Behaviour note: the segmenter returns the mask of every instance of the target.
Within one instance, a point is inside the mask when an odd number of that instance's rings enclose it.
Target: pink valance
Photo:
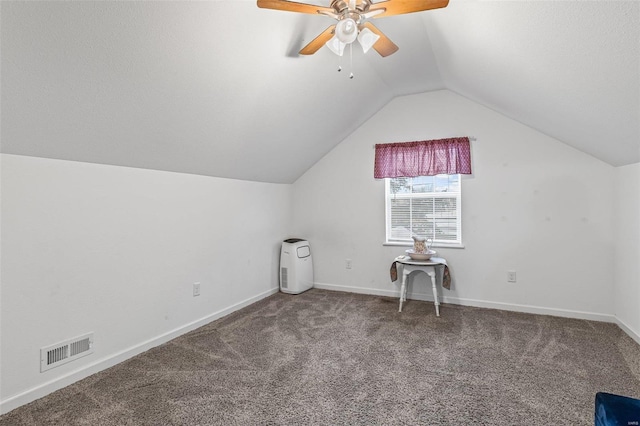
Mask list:
[[[470,143],[468,137],[399,143],[375,144],[375,151],[374,178],[384,178],[430,176],[441,174],[471,174],[471,166]]]

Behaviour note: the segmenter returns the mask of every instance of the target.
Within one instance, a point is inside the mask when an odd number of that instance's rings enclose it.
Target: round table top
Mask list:
[[[414,260],[412,259],[408,256],[398,256],[395,260],[395,261],[403,264],[412,265],[424,266],[437,265],[442,263],[439,258],[435,258],[433,261],[432,259],[426,260]],[[437,259],[439,260],[434,260]]]

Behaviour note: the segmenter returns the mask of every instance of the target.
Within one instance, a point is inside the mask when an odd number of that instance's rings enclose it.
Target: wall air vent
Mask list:
[[[84,356],[93,353],[93,345],[94,337],[92,332],[88,334],[72,339],[42,348],[40,349],[41,367],[40,371],[43,372],[53,368]]]

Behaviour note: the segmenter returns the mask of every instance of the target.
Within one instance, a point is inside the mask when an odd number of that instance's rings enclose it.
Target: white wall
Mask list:
[[[615,314],[620,325],[640,343],[640,204],[640,163],[616,168],[615,193],[616,193],[614,215],[616,245],[614,267],[615,287],[614,298]]]
[[[291,186],[224,179],[192,175],[9,155],[2,155],[2,224],[1,377],[0,400],[4,412],[242,306],[278,290],[277,272],[281,240],[290,236]],[[95,353],[43,373],[39,373],[39,348],[87,333],[95,332]],[[192,297],[193,282],[201,282],[201,297]]]
[[[459,303],[613,321],[612,271],[613,263],[613,230],[612,215],[614,168],[607,164],[447,90],[396,98],[321,160],[294,184],[294,233],[310,240],[314,256],[316,286],[352,291],[394,295],[399,286],[390,283],[388,270],[393,258],[407,248],[384,246],[384,181],[373,179],[374,144],[473,135],[472,149],[473,173],[462,180],[463,237],[464,249],[441,249],[439,253],[449,261],[454,282],[451,291],[444,291],[445,301]],[[423,276],[415,279],[416,298],[430,299]],[[516,269],[518,282],[512,285],[506,282],[506,269]],[[345,269],[345,258],[353,259],[353,270]]]
[[[389,264],[405,247],[384,246],[384,182],[373,179],[373,144],[467,135],[477,137],[472,143],[474,174],[463,178],[463,249],[439,249],[451,266],[454,281],[452,291],[443,291],[448,302],[607,320],[615,313],[623,326],[640,331],[638,273],[640,165],[614,168],[456,94],[445,90],[395,99],[302,176],[293,186],[241,181],[174,173],[8,155],[0,156],[2,207],[0,330],[0,412],[4,412],[267,295],[277,289],[277,265],[281,239],[295,235],[311,240],[317,287],[392,295],[398,290],[388,279]],[[89,332],[95,332],[95,354],[40,374],[38,348]],[[430,299],[424,278],[416,277],[413,298]],[[506,284],[506,269],[517,269],[518,283]],[[203,295],[192,298],[192,283],[201,281]],[[353,269],[345,270],[345,258],[353,259]]]

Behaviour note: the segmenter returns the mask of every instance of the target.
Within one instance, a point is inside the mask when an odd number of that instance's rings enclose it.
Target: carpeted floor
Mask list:
[[[440,319],[435,317],[433,303],[409,301],[402,313],[397,313],[397,299],[318,290],[314,289],[298,296],[276,294],[244,309],[0,417],[0,426],[35,425],[311,425],[461,425],[593,425],[594,393],[602,391],[640,398],[640,346],[612,324],[442,304]]]

